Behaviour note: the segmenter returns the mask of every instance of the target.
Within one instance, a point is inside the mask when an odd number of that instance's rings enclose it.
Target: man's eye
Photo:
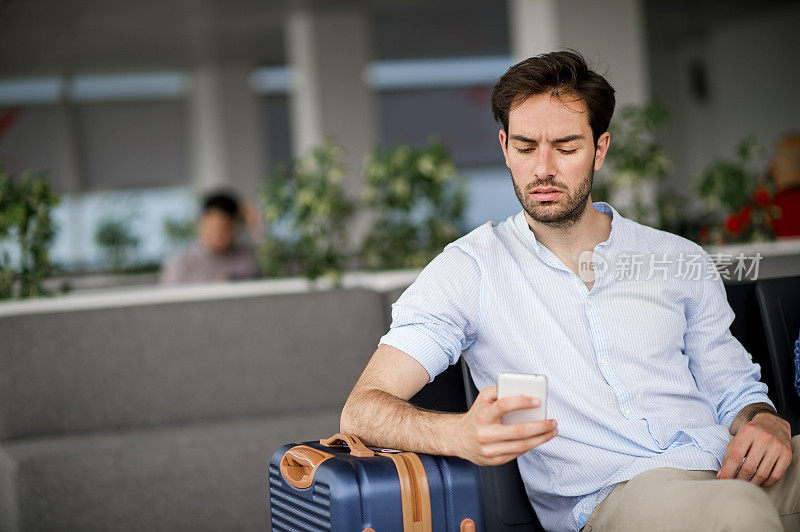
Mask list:
[[[569,154],[573,153],[577,151],[577,148],[576,148],[569,150],[563,149],[559,149],[558,151],[564,154]]]
[[[517,148],[517,151],[520,153],[528,153],[530,152],[535,148],[531,147],[529,148]]]

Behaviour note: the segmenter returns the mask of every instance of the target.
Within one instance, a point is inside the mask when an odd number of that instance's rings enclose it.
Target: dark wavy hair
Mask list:
[[[491,102],[492,112],[496,121],[501,123],[507,135],[509,115],[512,108],[519,105],[532,96],[549,92],[556,97],[573,96],[585,101],[588,111],[588,118],[596,148],[598,136],[607,131],[615,108],[615,91],[603,76],[589,69],[585,60],[580,53],[573,50],[563,50],[544,54],[526,59],[508,69],[495,86],[492,93]]]
[[[203,215],[211,211],[215,210],[227,215],[236,220],[240,215],[239,202],[235,194],[229,191],[216,191],[206,195],[202,201],[201,212]]]

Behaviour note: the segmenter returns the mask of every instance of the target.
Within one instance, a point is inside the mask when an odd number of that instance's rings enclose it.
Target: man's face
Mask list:
[[[594,171],[601,169],[610,138],[607,132],[601,135],[595,150],[585,102],[567,94],[561,100],[547,93],[532,96],[511,110],[509,116],[508,135],[501,129],[499,136],[506,162],[511,172],[516,194],[526,213],[534,221],[554,227],[566,227],[575,223],[583,214],[589,201]]]
[[[216,209],[211,209],[204,213],[199,221],[199,236],[202,243],[206,248],[216,253],[222,253],[226,251],[231,247],[235,233],[236,227],[236,220],[228,214]]]

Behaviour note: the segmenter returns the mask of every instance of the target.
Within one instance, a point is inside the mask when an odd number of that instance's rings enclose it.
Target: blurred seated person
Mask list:
[[[238,201],[232,194],[225,192],[215,192],[205,198],[197,224],[198,239],[192,246],[168,259],[162,269],[161,284],[203,283],[255,278],[259,276],[259,271],[256,263],[253,249],[236,243],[236,233],[244,217]]]
[[[781,209],[781,217],[773,219],[773,226],[777,237],[800,237],[800,132],[785,135],[778,142],[774,156],[770,163],[770,173],[774,181],[776,193],[772,203]]]

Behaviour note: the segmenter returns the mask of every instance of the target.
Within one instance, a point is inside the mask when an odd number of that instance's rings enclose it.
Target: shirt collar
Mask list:
[[[615,238],[615,233],[618,234],[620,230],[619,227],[622,223],[622,217],[611,205],[606,202],[593,202],[593,207],[600,212],[611,215],[611,230],[608,239],[597,245],[600,247],[604,247],[609,246]]]
[[[609,204],[605,202],[594,202],[593,207],[600,212],[611,215],[612,217],[610,234],[608,239],[598,245],[598,247],[605,247],[610,245],[615,240],[619,238],[614,235],[620,231],[619,226],[621,225],[623,217]],[[514,216],[514,222],[518,229],[531,244],[537,254],[541,252],[541,245],[537,240],[534,233],[529,227],[524,209]]]

